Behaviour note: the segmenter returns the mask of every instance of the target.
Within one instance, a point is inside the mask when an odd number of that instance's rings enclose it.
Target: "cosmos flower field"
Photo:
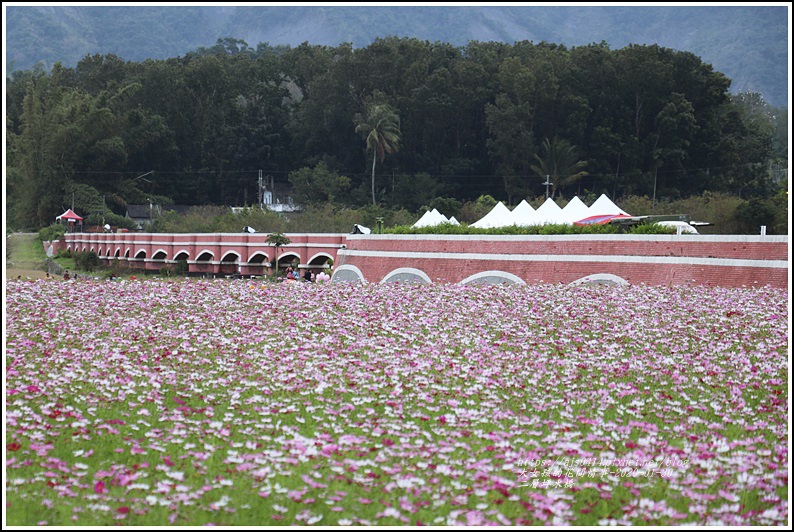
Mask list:
[[[226,280],[50,281],[8,282],[6,293],[5,484],[7,525],[319,525],[785,525],[788,521],[788,292],[769,288],[725,289],[699,287],[519,286],[284,284]]]

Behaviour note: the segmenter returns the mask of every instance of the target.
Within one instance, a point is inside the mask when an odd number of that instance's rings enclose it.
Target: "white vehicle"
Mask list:
[[[677,234],[700,234],[697,229],[688,223],[681,221],[660,221],[655,223],[659,225],[676,228]]]

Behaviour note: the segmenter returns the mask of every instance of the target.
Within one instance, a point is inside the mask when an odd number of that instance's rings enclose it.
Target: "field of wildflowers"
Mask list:
[[[6,294],[6,524],[11,525],[412,525],[785,525],[788,521],[788,293],[780,290],[685,287],[382,285],[271,284],[252,281],[44,281],[8,283]]]

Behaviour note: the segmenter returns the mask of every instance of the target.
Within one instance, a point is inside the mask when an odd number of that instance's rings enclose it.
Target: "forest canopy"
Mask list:
[[[178,58],[130,62],[113,55],[88,55],[75,66],[13,72],[7,80],[7,224],[14,229],[47,227],[66,205],[88,212],[105,209],[122,216],[128,204],[161,203],[240,206],[256,204],[260,170],[274,183],[292,187],[308,203],[331,202],[341,208],[357,208],[375,203],[385,208],[415,212],[437,200],[468,202],[487,194],[510,205],[546,194],[566,198],[606,193],[613,198],[636,196],[669,201],[710,193],[730,194],[746,200],[766,201],[787,187],[787,110],[770,107],[757,93],[728,94],[731,80],[691,53],[642,44],[613,50],[603,43],[569,48],[546,42],[469,42],[465,47],[396,37],[377,40],[368,46],[251,46],[232,37]],[[399,131],[399,146],[373,164],[373,148],[362,138],[360,127],[373,108],[387,108]]]

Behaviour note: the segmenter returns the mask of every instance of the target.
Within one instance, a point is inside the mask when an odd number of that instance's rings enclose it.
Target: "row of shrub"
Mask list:
[[[464,223],[458,224],[441,224],[429,227],[415,227],[407,225],[396,226],[383,230],[388,234],[426,234],[469,235],[481,234],[494,235],[557,235],[580,234],[616,234],[622,232],[630,234],[676,234],[675,228],[653,224],[643,224],[627,227],[612,224],[579,226],[570,224],[554,224],[523,226],[510,226],[494,228],[477,228]]]

